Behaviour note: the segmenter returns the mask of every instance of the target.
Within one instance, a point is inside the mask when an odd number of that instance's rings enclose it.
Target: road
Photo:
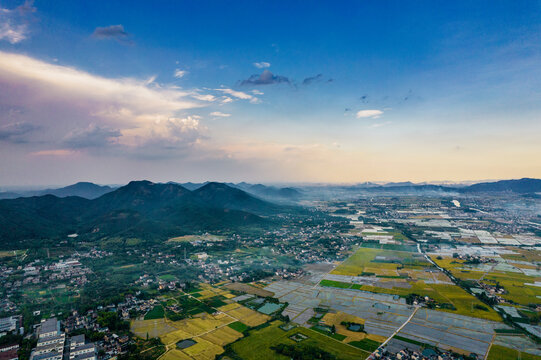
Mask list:
[[[392,335],[387,338],[372,354],[368,357],[368,359],[372,359],[375,353],[378,349],[382,348],[396,335],[407,325],[414,316],[420,307],[416,306],[415,305],[415,309],[409,317],[400,327],[396,329]]]

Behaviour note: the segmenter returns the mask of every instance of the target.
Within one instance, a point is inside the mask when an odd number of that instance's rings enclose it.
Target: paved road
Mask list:
[[[378,348],[378,349],[382,348],[396,335],[405,327],[414,316],[418,310],[420,308],[417,306],[415,306],[415,308],[411,315],[409,317],[400,327],[396,329],[392,335],[387,338]],[[369,359],[373,358],[375,351],[377,351],[377,349],[367,358]]]

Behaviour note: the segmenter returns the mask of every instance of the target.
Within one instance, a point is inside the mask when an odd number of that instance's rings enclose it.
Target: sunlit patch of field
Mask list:
[[[176,349],[171,349],[159,359],[164,360],[191,360],[194,359],[180,350]]]
[[[187,354],[193,358],[199,360],[214,360],[216,356],[224,352],[224,348],[220,346],[199,337],[194,340],[198,343],[182,350]]]
[[[199,337],[220,346],[224,346],[235,341],[243,336],[243,334],[235,330],[228,326],[225,326],[208,333]]]
[[[390,262],[386,262],[391,259],[395,259],[404,262],[404,268],[422,269],[422,265],[431,266],[423,260],[425,259],[413,260],[417,255],[414,253],[401,251],[385,250],[361,247],[346,260],[331,272],[331,274],[357,276],[363,273],[373,273],[377,275],[398,276],[397,268],[402,266],[402,264]]]
[[[229,304],[219,307],[218,310],[223,312],[227,312],[234,309],[241,307],[241,305],[237,303],[233,303]]]
[[[517,272],[507,272],[491,271],[486,273],[481,271],[471,270],[462,270],[468,265],[464,261],[447,257],[443,259],[435,259],[435,262],[440,266],[450,271],[456,277],[463,280],[479,280],[482,278],[485,283],[492,284],[499,283],[509,293],[501,295],[504,299],[511,300],[522,305],[527,305],[530,303],[537,303],[540,299],[536,297],[541,295],[541,288],[533,286],[525,285],[526,284],[541,280],[541,278],[530,276]],[[532,268],[523,265],[525,269]],[[519,267],[519,263],[513,265]]]
[[[168,345],[175,344],[180,341],[186,339],[193,337],[193,335],[189,333],[182,330],[175,330],[160,336],[161,341],[165,344]]]
[[[513,266],[514,266],[521,269],[530,269],[534,270],[540,267],[532,264],[527,264],[515,263],[511,262]]]
[[[327,325],[330,326],[334,325],[337,333],[347,337],[343,341],[347,343],[353,341],[358,341],[364,339],[368,335],[363,332],[356,332],[348,330],[347,327],[341,324],[343,322],[351,322],[360,324],[364,324],[365,320],[355,316],[341,312],[335,313],[328,313],[322,318],[322,322]]]
[[[227,298],[233,298],[236,296],[232,294],[228,291],[229,290],[214,287],[208,284],[203,283],[199,285],[202,290],[198,292],[200,296],[198,298],[201,300],[213,297],[218,295],[223,296]]]
[[[133,320],[130,326],[130,330],[139,337],[145,339],[148,333],[149,338],[160,337],[175,330],[175,328],[169,325],[163,317],[162,319],[146,320]]]
[[[204,234],[206,235],[188,235],[176,237],[171,238],[166,241],[171,242],[192,242],[196,241],[209,242],[223,241],[226,237],[222,236],[208,234]]]
[[[541,277],[533,277],[518,273],[511,273],[509,272],[503,273],[492,272],[484,277],[485,282],[495,284],[496,282],[503,286],[508,293],[500,296],[506,299],[511,300],[522,305],[527,305],[531,303],[539,303],[539,298],[536,297],[541,295],[541,287],[526,285],[529,283],[533,283],[536,281],[541,281]]]
[[[286,332],[278,327],[284,323],[275,320],[271,325],[253,332],[248,336],[233,343],[231,347],[234,352],[241,358],[247,360],[270,360],[281,359],[286,360],[289,358],[275,352],[271,347],[281,343],[292,345],[297,344],[289,338],[298,332],[308,337],[301,344],[309,346],[314,346],[332,354],[337,358],[346,360],[363,359],[367,357],[369,353],[309,329],[298,327]]]
[[[170,325],[177,329],[184,331],[192,336],[196,336],[208,331],[235,321],[235,320],[228,316],[224,314],[219,314],[215,316],[206,314],[205,313],[202,317],[198,317],[189,319],[185,319],[178,321],[173,322],[169,322]]]
[[[508,260],[524,261],[529,262],[541,262],[541,251],[535,251],[528,249],[522,249],[514,247],[510,247],[509,249],[517,254],[502,254],[501,257]]]
[[[273,296],[275,294],[271,292],[258,287],[253,285],[241,283],[233,283],[225,285],[226,288],[233,290],[240,291],[245,293],[257,295],[263,297]]]
[[[250,309],[243,306],[232,309],[228,311],[225,311],[227,314],[236,319],[251,327],[257,326],[263,324],[271,318],[268,316],[260,313],[256,311]]]
[[[20,256],[24,255],[27,250],[8,250],[4,251],[0,251],[0,258],[6,258],[11,257]]]
[[[533,360],[541,360],[541,356],[539,356],[519,351],[499,345],[493,344],[490,349],[487,359],[490,360],[503,360],[512,359]]]

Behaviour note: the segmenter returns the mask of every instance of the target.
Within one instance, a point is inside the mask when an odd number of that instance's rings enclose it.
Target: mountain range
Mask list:
[[[0,192],[0,199],[12,199],[20,197],[27,197],[49,195],[53,195],[59,197],[77,196],[89,199],[94,199],[114,190],[116,188],[109,186],[103,186],[88,182],[80,182],[64,187],[39,190],[34,190],[15,192]]]
[[[96,237],[111,236],[123,236],[163,238],[201,231],[226,230],[266,226],[272,221],[269,217],[285,209],[282,207],[255,197],[239,189],[220,183],[211,182],[191,191],[180,185],[171,183],[165,184],[153,183],[149,181],[133,181],[128,184],[94,199],[86,199],[78,196],[58,197],[50,194],[42,196],[24,197],[0,200],[0,239],[7,241],[59,237],[64,237],[71,233]]]

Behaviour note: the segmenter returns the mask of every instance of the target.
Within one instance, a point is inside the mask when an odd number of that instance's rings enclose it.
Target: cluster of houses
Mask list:
[[[428,348],[416,350],[406,348],[395,352],[390,352],[384,349],[378,349],[368,358],[371,360],[375,359],[380,360],[456,360],[460,360],[464,359],[464,356],[448,351],[435,351],[434,349]]]
[[[43,285],[67,280],[74,286],[82,286],[88,281],[87,276],[92,271],[87,267],[83,266],[77,259],[69,259],[67,260],[61,260],[55,263],[44,265],[40,265],[41,261],[37,260],[29,264],[24,267],[20,266],[16,268],[6,267],[2,268],[0,279],[0,284],[11,292],[15,291],[23,286],[40,284]]]
[[[66,337],[66,333],[60,331],[60,322],[55,318],[50,318],[39,324],[37,329],[38,341],[36,346],[31,352],[30,360],[61,360],[65,359],[74,360],[97,360],[97,350],[94,343],[86,342],[85,335],[79,335],[70,337]]]

